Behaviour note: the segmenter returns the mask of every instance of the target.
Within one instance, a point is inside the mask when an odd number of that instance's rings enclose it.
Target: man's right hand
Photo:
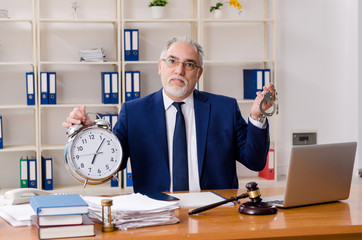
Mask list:
[[[83,125],[87,125],[92,124],[92,121],[86,112],[86,108],[85,105],[83,105],[79,108],[74,108],[73,110],[69,115],[66,120],[66,122],[63,122],[62,125],[64,128],[68,128],[73,125],[78,125],[82,124]]]

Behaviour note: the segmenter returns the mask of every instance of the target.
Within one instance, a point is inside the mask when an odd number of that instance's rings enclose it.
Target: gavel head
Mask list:
[[[255,182],[250,182],[246,184],[247,192],[252,203],[258,203],[262,201],[261,196],[261,194],[259,188],[256,186],[259,185]]]
[[[262,202],[260,191],[258,187],[257,188],[257,183],[253,182],[250,182],[246,184],[247,192],[248,197],[249,195],[250,201],[242,204],[239,208],[239,212],[244,214],[255,215],[262,215],[273,214],[277,213],[277,209],[275,206],[265,202]]]

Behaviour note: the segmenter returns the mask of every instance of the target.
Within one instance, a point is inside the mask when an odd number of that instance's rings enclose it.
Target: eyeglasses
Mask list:
[[[182,62],[176,60],[171,58],[167,58],[169,59],[160,59],[163,61],[167,64],[168,67],[173,68],[179,65],[180,64],[182,64],[185,69],[189,71],[192,71],[196,69],[194,68],[200,68],[202,67],[195,64],[195,63],[190,61]]]

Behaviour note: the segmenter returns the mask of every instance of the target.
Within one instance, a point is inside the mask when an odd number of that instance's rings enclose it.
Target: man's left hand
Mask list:
[[[272,98],[275,103],[276,99],[276,91],[274,85],[275,84],[270,83],[269,85],[263,87],[263,91],[261,92],[256,92],[257,96],[254,101],[253,106],[252,106],[250,115],[254,120],[258,120],[262,115],[259,105],[263,98],[265,93],[267,92],[271,92],[272,94]],[[273,105],[268,101],[264,101],[262,107],[262,108],[264,112],[268,110]]]

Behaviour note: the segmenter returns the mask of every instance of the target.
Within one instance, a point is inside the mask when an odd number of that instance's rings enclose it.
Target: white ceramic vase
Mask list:
[[[215,19],[219,19],[223,18],[223,13],[222,9],[216,9],[213,11],[214,17]]]
[[[164,17],[164,7],[162,6],[152,6],[151,8],[152,14],[152,18],[155,19],[160,19]]]

